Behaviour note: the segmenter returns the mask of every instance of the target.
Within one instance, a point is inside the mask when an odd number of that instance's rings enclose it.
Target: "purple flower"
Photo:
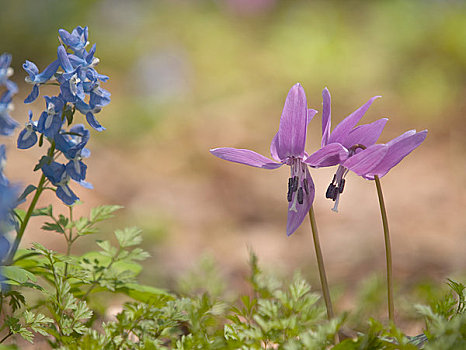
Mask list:
[[[422,143],[426,136],[427,130],[419,132],[412,130],[390,141],[386,144],[375,144],[381,133],[388,119],[383,118],[371,123],[355,127],[375,99],[381,96],[376,96],[347,117],[330,132],[331,120],[331,99],[329,91],[325,88],[322,93],[323,99],[322,140],[322,148],[309,156],[304,162],[312,167],[323,167],[339,165],[335,175],[326,192],[326,197],[336,202],[333,210],[337,212],[340,194],[344,191],[346,173],[350,170],[366,179],[373,180],[375,175],[382,177],[412,151]]]
[[[303,87],[298,83],[291,88],[286,99],[280,122],[279,129],[272,141],[270,148],[271,154],[275,162],[251,150],[230,148],[217,148],[209,150],[212,154],[222,159],[264,169],[276,169],[287,163],[291,168],[291,173],[288,183],[288,190],[287,199],[289,203],[288,207],[287,236],[291,235],[300,225],[309,211],[313,202],[315,191],[313,182],[307,166],[303,161],[307,155],[304,149],[306,140],[307,126],[317,111],[307,108],[306,96]]]

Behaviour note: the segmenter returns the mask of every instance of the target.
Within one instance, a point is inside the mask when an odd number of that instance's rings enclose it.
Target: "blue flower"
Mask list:
[[[88,104],[82,101],[78,101],[76,104],[76,109],[78,109],[82,114],[86,115],[86,119],[90,126],[94,128],[94,129],[98,131],[102,131],[105,130],[105,126],[104,128],[96,119],[94,115],[94,113],[98,113],[102,110],[101,106],[91,106]]]
[[[12,98],[13,92],[7,89],[0,98],[0,135],[5,135],[7,136],[12,134],[14,130],[19,124],[15,120],[11,118],[9,114],[13,107],[12,103]]]
[[[12,58],[10,54],[5,53],[1,55],[0,56],[0,85],[4,86],[10,91],[14,94],[18,91],[17,86],[15,83],[8,79],[10,77],[13,75],[13,70],[10,66],[11,62],[11,58]]]
[[[64,104],[65,104],[61,97],[62,96],[55,97],[51,97],[45,96],[46,104],[46,111],[42,112],[38,122],[37,130],[44,135],[49,138],[53,138],[59,131],[63,123],[62,117]]]
[[[84,27],[78,26],[73,30],[71,34],[67,31],[63,29],[59,29],[59,34],[62,41],[67,46],[74,51],[77,56],[82,57],[85,48],[88,44],[88,26]]]
[[[34,84],[33,88],[31,92],[24,101],[24,103],[30,103],[34,101],[38,97],[39,93],[39,85],[45,83],[50,80],[52,76],[56,73],[60,64],[58,58],[45,68],[45,70],[40,74],[37,67],[34,63],[27,60],[23,65],[23,69],[30,75],[24,79],[27,83]]]
[[[69,132],[62,132],[55,137],[55,140],[57,149],[61,151],[69,161],[65,167],[68,174],[72,179],[80,183],[85,180],[87,167],[81,160],[90,156],[90,151],[85,146],[90,138],[90,133],[81,123],[70,128]]]
[[[25,128],[21,131],[18,137],[17,144],[18,149],[27,149],[31,147],[36,143],[38,138],[36,134],[37,128],[37,121],[33,121],[32,119],[33,115],[32,111],[29,111],[29,121],[25,123]]]
[[[79,198],[71,190],[68,185],[70,178],[66,171],[66,166],[57,162],[53,162],[50,164],[43,164],[42,169],[43,173],[52,184],[57,187],[56,192],[57,197],[62,200],[63,203],[67,205],[71,205],[75,203]]]

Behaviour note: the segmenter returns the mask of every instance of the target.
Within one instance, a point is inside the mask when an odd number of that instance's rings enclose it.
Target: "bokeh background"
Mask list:
[[[21,65],[28,58],[42,69],[56,58],[58,28],[72,30],[76,25],[89,26],[90,42],[97,43],[98,71],[112,78],[103,87],[112,92],[112,102],[97,118],[108,129],[102,133],[93,132],[89,146],[93,155],[87,160],[89,181],[96,187],[92,191],[73,186],[84,203],[76,209],[85,215],[93,205],[119,204],[125,207],[100,236],[108,238],[113,227],[138,226],[145,230],[145,248],[152,254],[141,277],[145,283],[176,290],[220,285],[211,279],[221,279],[227,294],[246,290],[248,250],[255,250],[263,267],[285,278],[298,268],[319,290],[319,282],[308,220],[292,237],[285,237],[287,169],[268,171],[222,161],[210,155],[209,148],[224,146],[248,148],[268,156],[270,142],[276,131],[286,95],[291,86],[300,81],[307,94],[309,106],[321,111],[321,91],[326,85],[332,93],[333,126],[373,96],[382,95],[363,118],[366,123],[386,116],[390,119],[380,141],[385,142],[409,129],[430,129],[425,143],[382,179],[391,229],[399,314],[450,278],[464,279],[466,273],[465,164],[466,56],[466,6],[464,1],[418,0],[370,1],[202,0],[143,1],[110,0],[62,1],[0,0],[0,51],[13,54],[14,79],[20,86],[13,115],[20,122],[26,121],[28,108],[37,116],[45,105],[41,99],[26,107],[22,102],[29,92]],[[335,169],[312,170],[316,188],[315,208],[328,275],[339,310],[350,310],[356,304],[383,303],[384,253],[381,223],[374,184],[349,173],[338,215],[331,211],[332,203],[323,196]],[[30,172],[43,149],[18,151],[10,141],[7,175],[26,184],[37,182],[38,175]],[[41,232],[32,225],[23,247],[36,240],[60,250],[64,242],[57,234]],[[307,151],[316,150],[320,144],[321,119],[318,114],[309,127]],[[79,244],[77,251],[95,247],[92,238]],[[55,198],[43,197],[43,205]],[[56,92],[43,88],[43,94]]]

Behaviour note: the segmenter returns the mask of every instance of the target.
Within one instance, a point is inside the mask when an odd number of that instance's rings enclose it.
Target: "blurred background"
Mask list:
[[[285,237],[288,168],[266,171],[218,160],[209,153],[210,148],[225,146],[251,149],[268,156],[270,142],[276,131],[287,92],[298,81],[304,86],[310,107],[321,111],[321,91],[326,85],[332,94],[333,126],[373,96],[382,95],[363,118],[364,124],[386,116],[390,119],[379,142],[384,142],[410,129],[430,129],[425,143],[382,179],[391,230],[395,277],[397,284],[399,315],[451,277],[464,281],[466,274],[465,163],[466,57],[466,5],[464,1],[419,0],[371,1],[189,0],[154,1],[96,0],[64,1],[0,0],[0,51],[13,54],[14,79],[19,85],[13,116],[23,124],[30,108],[37,117],[44,107],[43,98],[26,107],[22,102],[32,87],[25,84],[21,64],[28,58],[41,70],[56,58],[58,28],[70,31],[78,25],[89,26],[89,42],[98,44],[96,56],[101,60],[98,71],[111,77],[103,86],[112,93],[112,102],[97,118],[108,129],[101,133],[93,132],[89,147],[93,154],[88,160],[88,180],[96,186],[93,191],[73,186],[83,202],[76,210],[85,215],[93,205],[119,204],[125,207],[100,236],[108,238],[113,228],[137,225],[145,230],[145,247],[151,254],[141,279],[147,284],[183,291],[197,284],[203,288],[223,286],[222,293],[247,292],[248,249],[255,251],[263,268],[286,278],[297,268],[312,282],[316,291],[320,289],[309,223],[307,219],[292,237]],[[383,233],[374,183],[349,173],[338,215],[330,210],[333,204],[324,195],[335,169],[312,170],[316,188],[315,210],[329,279],[340,311],[353,309],[354,304],[384,303],[384,258]],[[36,184],[38,176],[30,172],[43,150],[18,151],[10,139],[7,170],[8,178]],[[36,231],[34,223],[26,236],[25,248],[34,240],[60,250],[65,242],[56,234]],[[307,149],[309,153],[320,147],[320,113],[309,126]],[[96,247],[91,237],[80,244],[77,251]],[[57,90],[44,88],[40,94],[55,94]],[[42,197],[44,206],[55,197]]]

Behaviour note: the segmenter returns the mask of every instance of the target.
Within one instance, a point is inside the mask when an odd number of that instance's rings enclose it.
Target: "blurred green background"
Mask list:
[[[72,30],[76,25],[89,26],[89,42],[97,43],[98,71],[112,78],[103,86],[112,93],[112,102],[97,118],[108,130],[93,134],[89,146],[93,153],[88,162],[88,177],[96,189],[91,191],[75,187],[84,204],[78,207],[83,214],[94,204],[120,204],[126,207],[112,225],[142,226],[146,233],[146,248],[153,254],[142,277],[150,284],[173,288],[180,276],[193,269],[204,254],[211,256],[224,279],[235,289],[242,289],[249,247],[256,251],[264,266],[284,275],[298,267],[318,287],[315,259],[307,221],[292,237],[285,237],[287,169],[270,172],[224,162],[210,155],[208,149],[220,146],[247,147],[268,156],[270,142],[277,128],[286,93],[298,81],[306,90],[309,107],[321,110],[321,91],[326,85],[332,93],[333,126],[374,95],[382,95],[365,116],[364,123],[385,117],[391,118],[381,139],[383,143],[409,129],[430,129],[425,143],[383,179],[393,239],[395,277],[402,290],[427,280],[444,281],[448,277],[465,276],[465,182],[466,38],[466,2],[457,0],[339,1],[229,0],[116,1],[0,0],[0,50],[13,54],[16,81],[21,84],[13,117],[25,122],[28,108],[39,114],[44,104],[39,100],[29,107],[21,103],[30,90],[23,82],[22,62],[29,58],[42,69],[56,57],[58,28]],[[338,215],[330,211],[332,204],[323,197],[335,169],[312,171],[317,188],[315,205],[330,282],[340,293],[340,309],[349,308],[357,297],[355,289],[370,274],[383,276],[384,264],[382,232],[374,184],[350,174]],[[8,175],[26,183],[38,181],[29,173],[41,150],[19,152],[11,142]],[[310,125],[307,149],[311,151],[320,145],[320,115]],[[39,240],[57,248],[63,243],[57,236],[45,236],[30,229],[28,241]],[[55,93],[52,88],[41,93]]]

